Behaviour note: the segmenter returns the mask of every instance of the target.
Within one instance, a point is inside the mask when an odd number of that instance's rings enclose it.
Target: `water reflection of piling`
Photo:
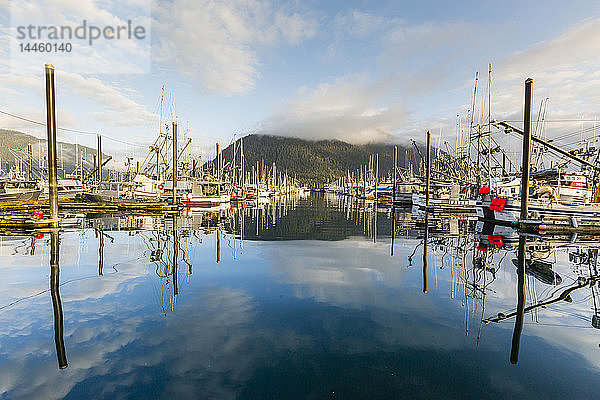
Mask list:
[[[377,198],[374,202],[373,209],[373,243],[376,243],[377,233]]]
[[[178,247],[179,247],[177,231],[177,216],[175,213],[173,216],[173,262],[172,271],[173,293],[173,297],[176,297],[178,294],[178,283],[177,279],[178,269]]]
[[[103,276],[103,263],[104,243],[104,234],[101,230],[99,233],[99,247],[98,268],[98,272],[99,276]]]
[[[396,223],[395,210],[395,206],[392,205],[391,216],[392,214],[392,219],[391,246],[391,256],[394,256],[395,233],[396,229]]]
[[[59,234],[56,230],[51,233],[51,244],[50,267],[51,271],[50,276],[50,288],[53,307],[54,320],[55,340],[56,349],[59,368],[64,369],[68,367],[63,335],[63,313],[59,290],[60,283],[59,274]]]
[[[426,213],[425,220],[424,244],[423,253],[423,293],[427,293],[427,254],[428,242],[429,228],[428,230],[429,215],[430,214]]]
[[[514,331],[513,332],[510,360],[512,364],[517,364],[519,352],[520,340],[523,328],[523,324],[525,303],[525,289],[524,285],[525,281],[525,261],[526,239],[523,235],[519,239],[517,274],[518,279],[517,288],[517,308]]]
[[[216,232],[216,263],[219,263],[220,261],[220,229],[217,229]]]

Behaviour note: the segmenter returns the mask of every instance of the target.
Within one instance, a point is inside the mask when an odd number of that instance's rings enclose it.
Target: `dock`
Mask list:
[[[122,212],[158,214],[176,212],[183,208],[177,205],[173,205],[166,202],[144,202],[134,201],[112,202],[82,202],[63,200],[59,200],[58,207],[60,211],[99,213],[117,213]],[[32,201],[34,202],[10,202],[0,203],[0,213],[21,212],[32,212],[38,210],[49,210],[49,202]]]

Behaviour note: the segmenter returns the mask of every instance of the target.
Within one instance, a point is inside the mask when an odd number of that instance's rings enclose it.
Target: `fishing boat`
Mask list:
[[[99,202],[113,202],[123,200],[131,197],[133,187],[130,182],[101,182],[96,187],[78,197],[84,201]]]
[[[445,213],[449,212],[462,213],[473,213],[477,204],[476,200],[461,197],[460,186],[457,184],[449,184],[447,185],[432,185],[433,189],[429,201],[429,211],[436,213]],[[412,199],[413,209],[426,210],[426,195],[423,193],[412,193]]]
[[[559,171],[555,176],[550,175],[548,179],[534,181],[531,186],[531,197],[528,202],[528,220],[537,220],[544,222],[569,221],[573,224],[583,221],[590,221],[597,220],[600,216],[600,203],[596,202],[597,197],[592,186],[585,175],[578,173],[565,173],[561,175]],[[512,179],[497,186],[496,195],[491,194],[489,187],[482,187],[479,192],[480,196],[476,206],[476,211],[479,219],[502,224],[513,224],[520,220],[521,207],[520,190],[520,179]]]
[[[192,180],[178,180],[176,184],[177,194],[176,192],[178,198],[182,198],[187,194],[191,193],[192,185]],[[173,193],[173,183],[171,180],[167,180],[163,185],[163,191],[161,197],[166,200],[168,199],[172,199]]]
[[[241,186],[236,185],[232,185],[231,191],[230,193],[231,201],[240,201],[244,200],[246,195],[245,192]]]
[[[577,221],[588,220],[594,220],[597,222],[600,217],[600,203],[566,202],[545,198],[539,198],[535,199],[529,199],[527,220],[538,220],[542,222],[547,222],[565,220],[577,225]],[[476,210],[479,219],[492,222],[499,224],[514,224],[520,220],[521,204],[520,199],[499,197],[489,197],[481,200],[477,201]]]
[[[270,197],[271,193],[268,189],[267,191],[266,185],[262,184],[259,184],[258,187],[258,198],[266,198]]]
[[[192,208],[193,207],[207,208],[220,206],[221,204],[230,202],[231,197],[224,183],[208,177],[200,181],[194,181],[192,184],[192,188],[191,193],[187,194],[182,197],[182,202],[184,206]]]
[[[0,181],[0,202],[11,201],[11,202],[20,201],[36,201],[41,196],[41,192],[36,181],[9,180],[5,181]]]
[[[257,186],[253,184],[247,184],[244,189],[245,197],[248,199],[255,199],[258,197],[258,193]]]
[[[57,185],[58,195],[59,199],[74,199],[79,196],[86,192],[86,188],[79,179],[67,178],[58,178],[57,181]],[[43,192],[41,196],[42,199],[48,199],[49,187],[49,182],[44,180],[41,184],[43,188]]]
[[[137,174],[133,180],[134,188],[134,197],[139,198],[152,199],[156,199],[161,197],[164,191],[164,182],[151,178],[150,178],[143,174]]]

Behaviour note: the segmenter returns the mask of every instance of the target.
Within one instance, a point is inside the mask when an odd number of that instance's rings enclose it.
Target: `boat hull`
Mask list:
[[[584,219],[596,219],[600,218],[600,203],[571,203],[547,201],[535,199],[531,199],[528,205],[528,219],[532,219],[546,221],[569,220],[573,218]],[[507,199],[506,204],[502,210],[494,210],[490,209],[491,199],[490,200],[478,201],[476,207],[477,216],[481,220],[504,224],[511,224],[520,220],[521,201],[517,199]]]
[[[192,208],[209,208],[218,206],[223,203],[227,203],[231,201],[230,195],[226,195],[214,196],[189,196],[186,198],[182,199],[182,202],[185,207]]]
[[[0,193],[0,202],[10,202],[33,201],[37,201],[41,194],[41,190],[31,190],[27,191],[8,193]]]

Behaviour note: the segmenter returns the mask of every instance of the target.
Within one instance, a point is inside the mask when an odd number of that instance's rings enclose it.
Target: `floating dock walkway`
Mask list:
[[[183,208],[182,206],[174,205],[164,202],[141,202],[137,201],[123,202],[82,202],[59,200],[58,204],[59,210],[64,211],[89,212],[92,213],[110,213],[125,212],[158,214],[163,213],[176,212]],[[49,202],[44,202],[35,201],[33,202],[12,202],[0,203],[0,213],[23,212],[31,212],[42,209],[49,209]]]

